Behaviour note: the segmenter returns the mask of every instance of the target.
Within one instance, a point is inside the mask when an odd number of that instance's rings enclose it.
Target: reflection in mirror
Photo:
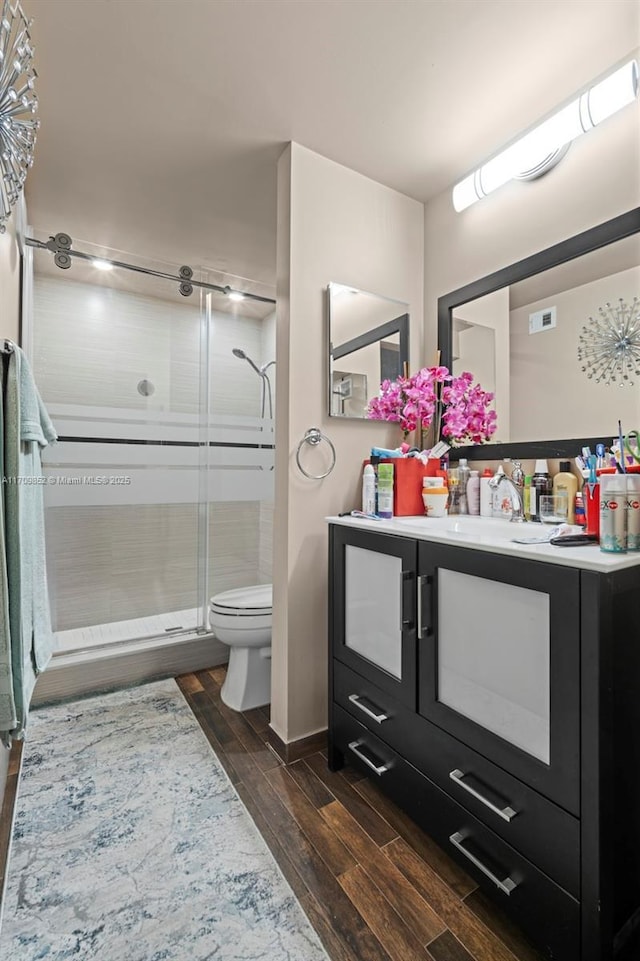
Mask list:
[[[494,406],[497,417],[497,431],[492,440],[508,440],[510,415],[509,404],[509,342],[509,292],[507,287],[455,308],[452,315],[453,330],[451,371],[456,376],[466,371],[473,373],[475,379],[485,390],[495,393]]]
[[[402,373],[409,360],[409,319],[407,304],[336,283],[329,283],[327,290],[328,314],[328,366],[329,416],[362,419],[366,417],[367,404],[370,398],[377,395],[383,379],[395,379]]]
[[[471,370],[486,387],[495,391],[498,429],[491,443],[506,444],[596,437],[609,442],[616,433],[618,419],[634,430],[640,419],[640,377],[619,387],[620,379],[608,386],[589,377],[578,357],[579,338],[585,325],[608,303],[617,306],[621,298],[629,306],[640,291],[640,217],[637,209],[598,227],[442,298],[439,304],[439,338],[444,364],[446,355],[452,357],[454,373]]]

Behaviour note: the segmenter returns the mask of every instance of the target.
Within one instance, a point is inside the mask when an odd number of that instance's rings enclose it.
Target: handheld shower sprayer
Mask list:
[[[273,406],[271,384],[267,373],[266,372],[268,368],[276,363],[275,359],[259,367],[254,362],[242,348],[232,348],[232,354],[239,359],[246,360],[262,380],[261,417],[264,418],[265,414],[266,401],[268,395],[269,419],[273,419]]]

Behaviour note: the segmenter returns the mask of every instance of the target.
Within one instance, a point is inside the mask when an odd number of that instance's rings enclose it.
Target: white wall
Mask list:
[[[425,336],[427,351],[437,343],[437,298],[490,273],[640,205],[640,102],[636,102],[575,141],[559,165],[537,181],[508,184],[461,213],[453,211],[450,188],[428,203],[425,210]],[[479,165],[486,158],[478,157]]]
[[[511,398],[511,437],[516,440],[525,438],[539,440],[549,436],[542,425],[552,424],[557,437],[601,436],[606,443],[617,434],[618,419],[629,429],[635,428],[640,416],[640,377],[636,377],[633,386],[619,387],[618,383],[607,386],[587,377],[577,356],[578,338],[589,317],[598,315],[598,308],[609,302],[615,307],[621,297],[629,306],[635,296],[640,296],[640,266],[589,283],[513,310],[510,317],[511,343],[511,371],[514,387]],[[551,305],[556,307],[557,327],[532,335],[528,334],[529,314]]]
[[[20,317],[19,313],[20,303],[20,257],[16,238],[14,213],[7,223],[6,232],[0,235],[0,337],[18,341]]]
[[[377,422],[330,419],[326,413],[326,372],[325,291],[327,283],[336,281],[408,303],[411,320],[411,356],[413,369],[421,357],[421,333],[423,310],[423,205],[294,143],[281,156],[278,169],[277,336],[279,379],[277,406],[276,497],[274,560],[274,595],[273,664],[271,726],[286,743],[327,727],[327,528],[324,517],[359,505],[362,462],[372,445],[397,445],[401,440],[400,430]],[[321,428],[336,446],[336,467],[323,481],[307,480],[295,464],[296,449],[305,432],[312,426]],[[314,450],[306,444],[301,456],[307,469],[318,474],[328,466],[328,447],[324,443]]]

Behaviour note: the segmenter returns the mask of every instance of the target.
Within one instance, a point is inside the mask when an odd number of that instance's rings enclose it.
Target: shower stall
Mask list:
[[[192,297],[182,296],[179,285],[155,274],[178,275],[178,268],[77,241],[74,246],[88,255],[60,271],[48,250],[28,248],[25,256],[23,340],[41,394],[60,439],[44,452],[47,567],[53,627],[59,644],[52,666],[38,682],[35,699],[46,699],[165,673],[191,670],[225,661],[228,650],[210,635],[207,613],[209,597],[223,590],[271,582],[274,445],[272,390],[275,371],[275,309],[271,290],[201,269],[193,279],[221,289],[194,288]],[[229,287],[258,292],[263,299],[228,297]],[[107,269],[112,261],[137,265],[135,270]]]

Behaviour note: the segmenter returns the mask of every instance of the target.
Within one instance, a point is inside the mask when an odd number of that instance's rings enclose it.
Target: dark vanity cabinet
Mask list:
[[[429,833],[525,931],[546,956],[561,961],[604,961],[640,959],[636,930],[640,933],[640,641],[636,613],[640,599],[640,565],[602,572],[332,523],[330,527],[330,678],[329,763],[333,770],[348,762],[367,774]]]

